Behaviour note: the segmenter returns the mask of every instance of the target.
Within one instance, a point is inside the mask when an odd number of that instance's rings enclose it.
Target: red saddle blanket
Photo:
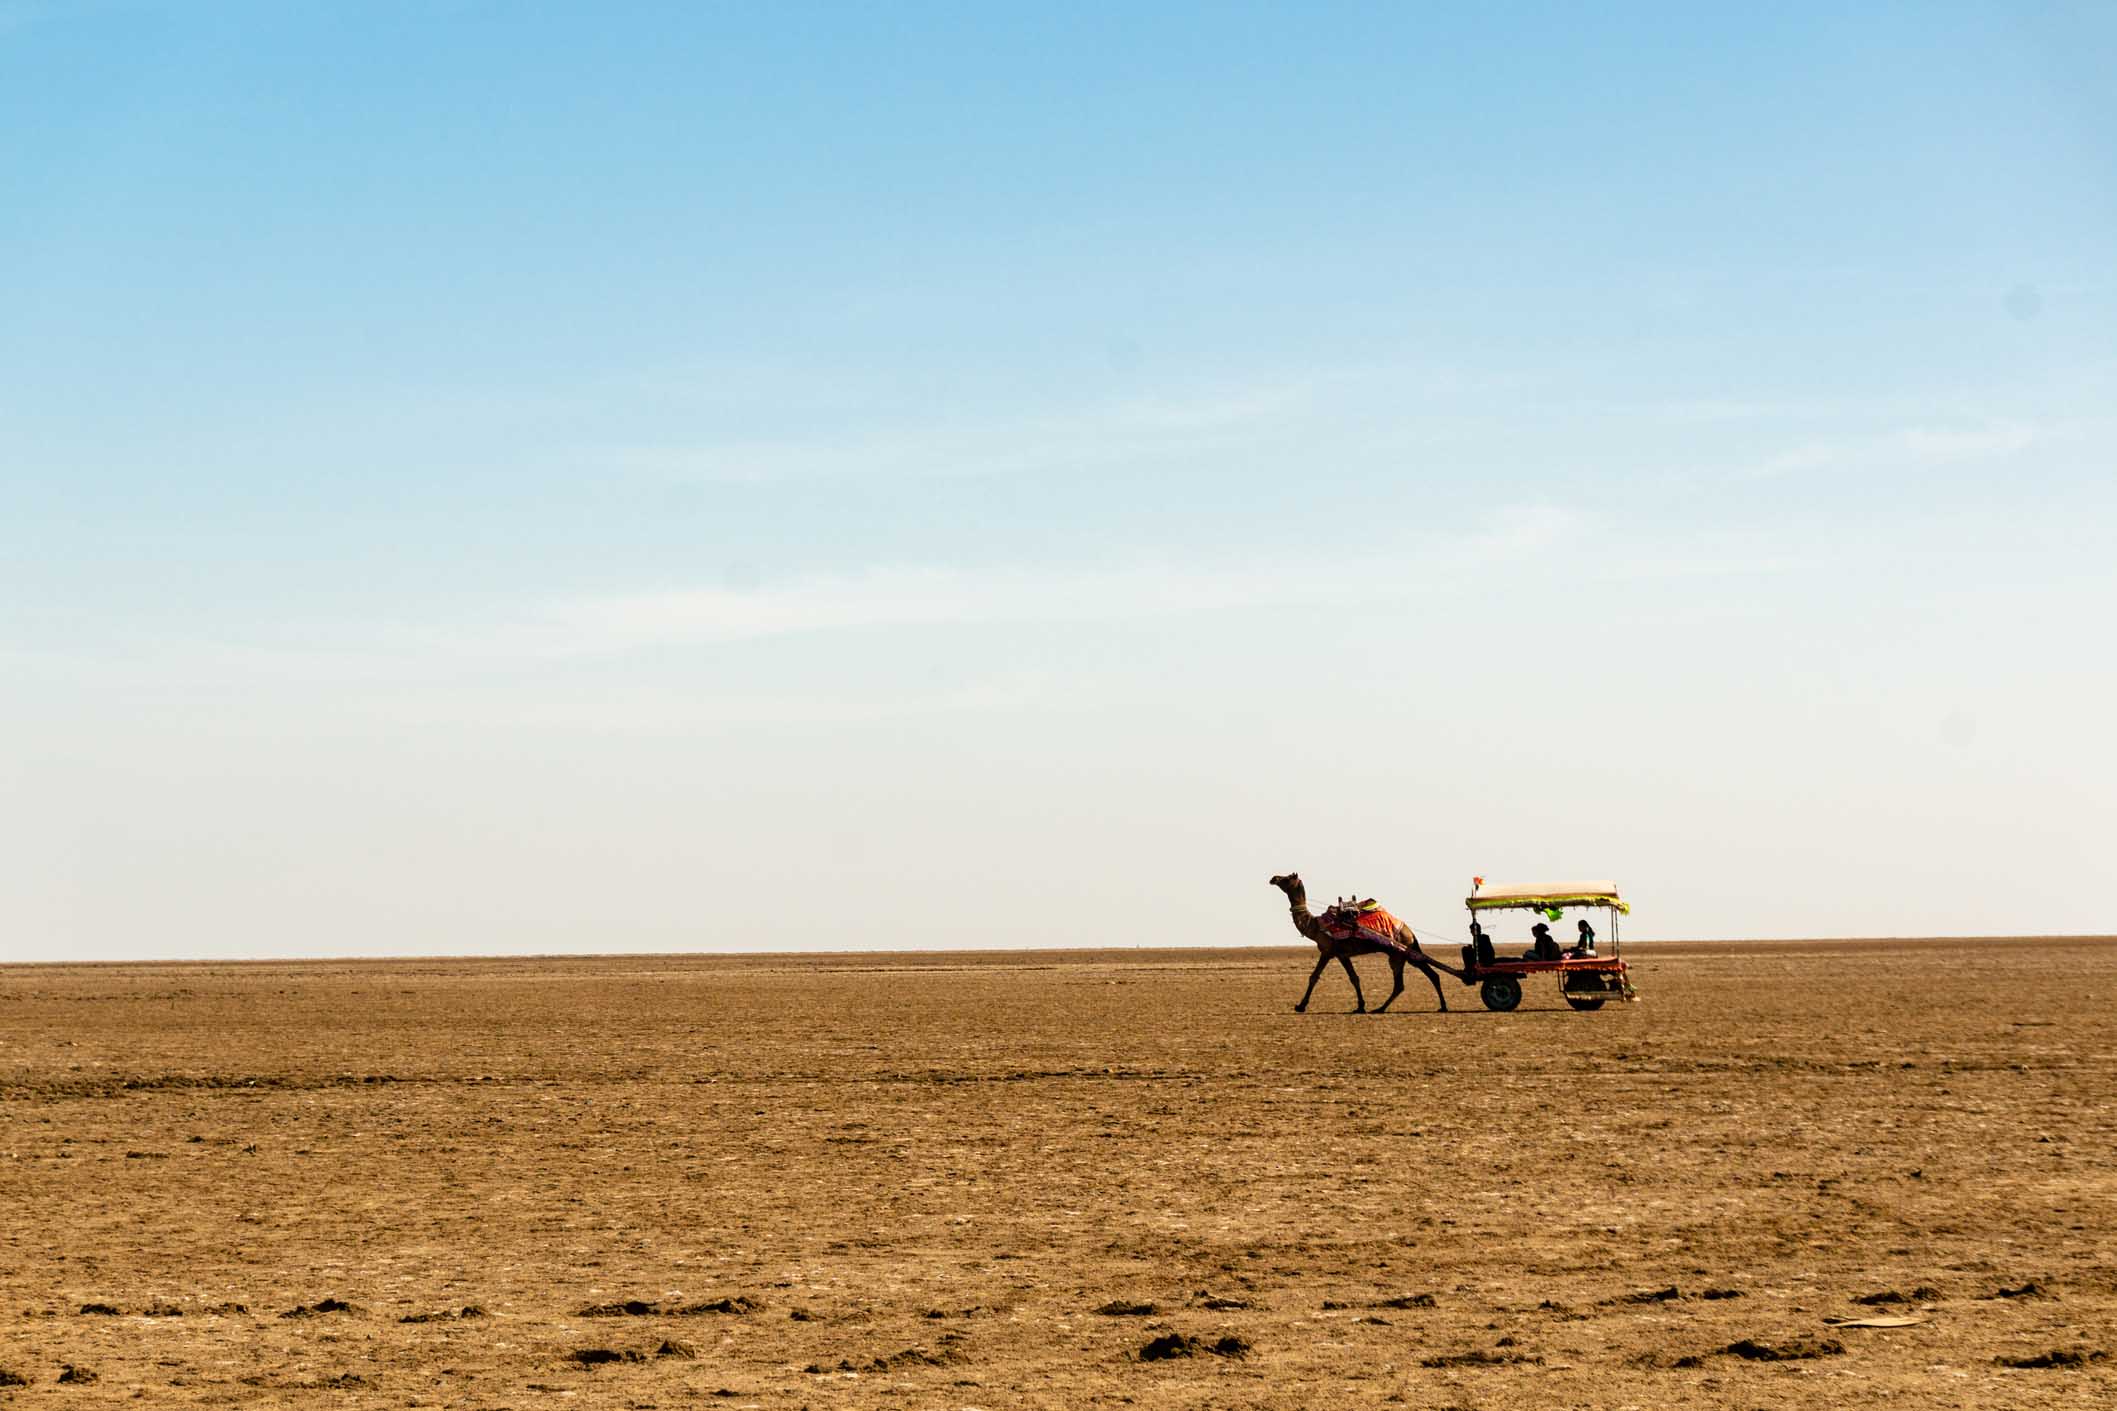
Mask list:
[[[1357,938],[1372,941],[1394,950],[1409,950],[1397,938],[1400,922],[1384,909],[1374,906],[1356,910],[1349,907],[1333,907],[1324,911],[1318,919],[1330,938],[1341,940]]]

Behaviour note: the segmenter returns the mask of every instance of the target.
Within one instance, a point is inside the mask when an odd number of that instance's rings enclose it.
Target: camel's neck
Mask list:
[[[1289,904],[1291,918],[1297,930],[1305,937],[1311,940],[1316,940],[1322,935],[1320,926],[1310,911],[1306,900],[1305,887],[1297,881],[1284,887]]]

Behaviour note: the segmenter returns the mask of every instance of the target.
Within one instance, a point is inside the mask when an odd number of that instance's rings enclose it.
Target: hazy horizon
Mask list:
[[[1472,879],[1615,878],[1633,904],[1627,939],[2109,934],[2117,759],[2108,723],[2117,580],[2117,14],[2094,6],[1466,11],[1344,5],[958,8],[69,3],[0,3],[0,647],[0,962],[1292,942],[1270,874],[1299,869],[1315,895],[1372,894],[1419,927],[1449,928]]]
[[[1134,952],[1176,955],[1314,948],[1292,932],[1285,941],[1186,944],[1155,941],[1127,945],[1016,947],[980,946],[759,950],[720,949],[635,951],[469,952],[382,953],[252,956],[0,960],[0,969],[81,966],[103,966],[128,968],[359,964],[373,966],[534,962],[605,962],[675,960],[850,960],[864,962],[904,956],[945,960],[950,957],[995,956],[1029,960],[1044,956],[1088,956]],[[1682,947],[1947,945],[1980,942],[2007,943],[2117,941],[2117,934],[2059,933],[2044,935],[1792,937],[1706,938],[1664,937],[1624,941],[1627,955],[1635,944],[1649,949]],[[1447,961],[1457,938],[1428,933],[1424,944]]]

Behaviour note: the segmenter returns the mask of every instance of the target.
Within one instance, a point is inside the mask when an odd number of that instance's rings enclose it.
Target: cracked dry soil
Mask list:
[[[0,969],[0,1405],[519,1407],[561,1394],[574,1407],[1289,1407],[2050,1407],[2117,1404],[2117,944],[2089,940],[1631,945],[1644,1003],[1578,1015],[1536,989],[1515,1014],[1489,1015],[1460,987],[1446,1016],[1413,990],[1385,1017],[1351,1017],[1342,980],[1292,1015],[1311,954],[1291,949],[18,967]],[[1906,1326],[1825,1327],[1886,1305]]]

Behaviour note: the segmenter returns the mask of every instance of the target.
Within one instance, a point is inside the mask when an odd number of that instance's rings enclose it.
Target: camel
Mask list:
[[[1382,937],[1360,924],[1360,902],[1338,904],[1317,918],[1308,908],[1304,885],[1298,873],[1271,877],[1270,884],[1286,894],[1294,927],[1319,948],[1320,955],[1301,1000],[1294,1006],[1297,1013],[1305,1012],[1322,973],[1334,959],[1342,966],[1355,991],[1358,1013],[1368,1013],[1352,957],[1380,953],[1389,959],[1395,987],[1374,1013],[1384,1013],[1404,989],[1404,968],[1407,962],[1421,969],[1432,983],[1442,1013],[1449,1009],[1437,972],[1444,970],[1460,979],[1463,971],[1425,955],[1411,929],[1368,902],[1367,918],[1384,920],[1391,934]]]

